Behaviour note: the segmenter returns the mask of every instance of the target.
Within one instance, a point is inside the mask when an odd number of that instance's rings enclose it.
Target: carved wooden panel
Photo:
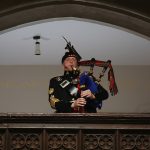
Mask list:
[[[124,132],[120,133],[120,149],[123,150],[150,150],[150,130],[125,130]]]
[[[5,141],[5,135],[4,130],[0,130],[0,150],[4,150],[5,148],[5,143],[6,139]]]
[[[11,129],[9,132],[9,149],[12,150],[28,150],[32,149],[37,150],[41,150],[42,148],[42,139],[41,132],[39,131],[34,131],[34,129]]]
[[[116,150],[115,144],[116,140],[116,136],[114,131],[113,133],[110,129],[109,133],[108,130],[88,130],[90,131],[86,131],[83,135],[83,149],[86,150]]]
[[[48,130],[47,133],[47,149],[50,150],[77,150],[78,146],[77,137],[78,139],[78,134],[74,132],[77,130],[71,130],[67,129],[69,130],[65,129],[67,130]]]

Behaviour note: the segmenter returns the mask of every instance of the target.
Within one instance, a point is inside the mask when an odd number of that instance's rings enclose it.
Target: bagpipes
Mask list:
[[[90,71],[88,71],[85,73],[81,73],[80,80],[81,85],[84,84],[82,83],[87,84],[89,85],[87,86],[93,93],[96,92],[96,88],[98,84],[100,84],[101,79],[104,75],[107,69],[109,69],[108,72],[109,89],[112,96],[116,95],[118,93],[118,89],[116,83],[113,69],[111,64],[111,60],[105,61],[96,60],[93,58],[90,60],[85,60],[81,61],[82,58],[77,52],[71,44],[71,42],[68,42],[65,37],[63,37],[67,43],[66,47],[64,48],[66,49],[70,52],[74,53],[79,61],[78,60],[78,65],[81,66],[88,66],[90,67]],[[102,71],[100,72],[98,80],[93,74],[93,71],[95,66],[102,67]],[[92,77],[92,81],[91,79],[90,81],[91,78],[87,79],[88,76],[89,78],[89,76]],[[86,82],[87,80],[87,82],[88,83],[83,83]]]
[[[110,92],[112,96],[116,95],[118,93],[118,89],[116,84],[113,70],[111,63],[111,61],[109,60],[105,62],[105,61],[96,60],[93,58],[90,60],[79,61],[79,66],[88,66],[90,67],[89,76],[92,76],[93,80],[97,83],[99,84],[101,80],[101,79],[104,75],[107,69],[109,68],[108,74],[109,88]],[[93,72],[94,66],[102,67],[103,68],[101,73],[99,74],[99,78],[97,79],[93,74]]]

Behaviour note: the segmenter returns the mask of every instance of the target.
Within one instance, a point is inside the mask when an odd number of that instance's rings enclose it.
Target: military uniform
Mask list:
[[[56,110],[56,112],[61,113],[66,113],[79,112],[72,108],[71,109],[71,105],[73,101],[79,97],[80,97],[79,94],[80,96],[78,89],[79,89],[78,78],[75,78],[72,72],[65,71],[63,76],[61,76],[55,77],[50,80],[49,87],[49,101],[52,108]],[[88,97],[86,100],[87,102],[85,106],[84,107],[84,111],[88,113],[94,113],[96,112],[97,104],[101,104],[103,100],[108,98],[108,92],[100,85],[98,85],[98,93],[92,93],[95,94],[95,98],[94,100],[90,100]],[[72,94],[72,92],[76,93],[77,94]],[[72,90],[72,91],[70,90],[71,88]]]

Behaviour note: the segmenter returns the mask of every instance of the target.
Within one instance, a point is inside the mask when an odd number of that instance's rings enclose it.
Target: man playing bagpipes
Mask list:
[[[49,101],[52,108],[56,110],[57,113],[75,113],[73,112],[82,113],[96,113],[98,108],[100,109],[102,105],[102,101],[108,98],[108,93],[100,84],[93,75],[93,74],[92,70],[94,66],[96,61],[94,59],[90,61],[80,61],[81,57],[76,51],[73,47],[69,41],[69,44],[65,38],[67,45],[65,49],[68,49],[69,51],[65,53],[65,54],[62,58],[62,62],[64,69],[64,75],[60,76],[54,77],[50,80],[49,87]],[[79,66],[81,66],[81,65],[85,66],[89,66],[91,67],[90,72],[85,72],[81,73],[79,70]],[[114,78],[113,73],[112,71],[110,76]],[[109,66],[105,64],[105,68],[104,71]]]

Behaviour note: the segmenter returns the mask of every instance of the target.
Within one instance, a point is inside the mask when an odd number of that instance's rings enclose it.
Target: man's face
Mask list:
[[[77,68],[77,59],[74,57],[68,57],[64,60],[63,64],[65,72],[66,71],[72,71],[72,70],[74,67]]]

